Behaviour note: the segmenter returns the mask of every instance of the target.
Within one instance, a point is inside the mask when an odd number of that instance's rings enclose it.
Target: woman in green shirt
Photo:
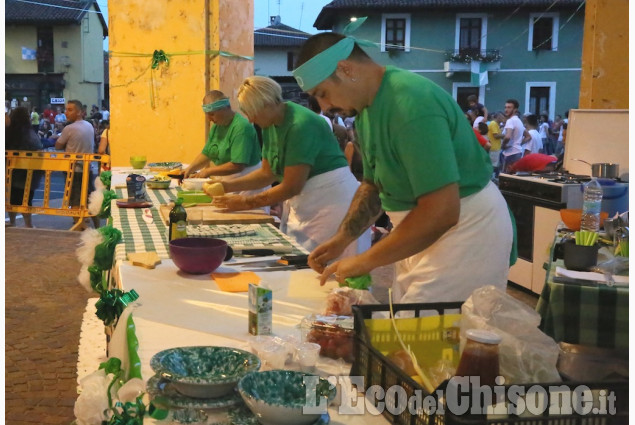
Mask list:
[[[245,79],[237,92],[241,109],[251,122],[262,128],[263,142],[263,155],[261,168],[245,176],[222,183],[226,192],[235,192],[265,187],[277,180],[279,184],[257,195],[245,196],[232,194],[214,198],[215,205],[234,211],[257,208],[284,202],[280,228],[283,232],[292,236],[309,251],[335,234],[338,226],[345,214],[359,184],[352,174],[333,134],[326,122],[320,117],[308,109],[291,102],[283,102],[281,88],[273,79],[256,76]],[[344,256],[362,252],[370,247],[370,233],[366,232],[349,241],[340,254]]]
[[[203,98],[203,110],[208,118],[212,123],[206,144],[201,152],[184,171],[184,178],[193,177],[203,178],[211,176],[226,176],[249,172],[259,167],[261,155],[260,148],[254,127],[243,117],[232,110],[229,100],[222,92],[215,90],[210,92]]]
[[[432,302],[465,300],[476,287],[495,285],[502,289],[506,285],[512,238],[511,220],[502,195],[490,181],[492,167],[486,152],[482,149],[456,101],[442,88],[422,76],[390,66],[382,66],[373,61],[358,45],[370,43],[335,33],[322,33],[310,37],[302,48],[294,75],[302,90],[317,98],[322,110],[354,117],[363,160],[363,181],[337,234],[310,254],[309,265],[322,274],[322,284],[332,275],[342,284],[346,278],[366,274],[376,267],[396,263],[396,281],[392,284],[395,302]],[[361,255],[332,262],[348,243],[368,228],[384,209],[394,225],[392,232]]]

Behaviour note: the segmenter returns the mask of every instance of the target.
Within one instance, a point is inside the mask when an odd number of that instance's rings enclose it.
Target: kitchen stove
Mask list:
[[[591,180],[590,176],[571,174],[564,172],[551,172],[549,173],[525,173],[509,174],[501,173],[499,176],[499,188],[503,194],[514,194],[534,199],[537,203],[553,209],[572,208],[577,209],[582,207],[582,185]]]
[[[590,176],[572,174],[565,172],[533,173],[522,173],[510,174],[500,173],[499,178],[499,188],[514,216],[516,222],[518,249],[518,261],[509,271],[509,280],[539,294],[544,286],[545,276],[545,271],[542,266],[548,259],[549,249],[553,241],[555,228],[561,220],[559,210],[567,208],[578,209],[582,208],[583,190],[583,183],[592,180]]]

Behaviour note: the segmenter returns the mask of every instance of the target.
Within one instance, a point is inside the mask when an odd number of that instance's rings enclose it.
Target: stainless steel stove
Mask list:
[[[572,174],[564,172],[552,172],[550,173],[526,173],[508,174],[500,173],[499,178],[499,188],[515,218],[516,222],[518,246],[518,262],[510,269],[509,280],[534,292],[540,293],[544,284],[545,272],[542,266],[548,259],[549,249],[553,241],[555,228],[561,220],[559,210],[567,208],[580,209],[582,205],[583,193],[583,183],[592,180],[590,176]]]
[[[508,174],[501,173],[499,176],[499,188],[503,194],[512,196],[517,195],[529,198],[533,198],[538,204],[543,204],[545,207],[554,209],[571,208],[581,208],[582,204],[583,184],[591,180],[590,176],[567,174],[569,173],[530,173]]]

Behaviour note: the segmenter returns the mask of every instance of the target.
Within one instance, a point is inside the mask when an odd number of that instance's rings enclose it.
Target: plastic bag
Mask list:
[[[326,297],[326,305],[324,314],[329,315],[333,314],[347,316],[352,316],[352,305],[378,304],[378,302],[369,291],[363,290],[353,289],[349,287],[340,287],[332,290]]]
[[[493,286],[485,286],[475,290],[462,307],[461,332],[461,346],[465,345],[465,332],[469,329],[484,329],[496,332],[503,339],[499,346],[500,372],[505,379],[505,384],[517,384],[553,382],[557,382],[561,379],[556,367],[560,350],[556,342],[537,328],[541,320],[539,314],[526,305]]]

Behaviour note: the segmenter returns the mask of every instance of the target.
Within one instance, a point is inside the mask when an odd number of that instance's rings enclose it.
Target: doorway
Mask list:
[[[480,94],[480,87],[476,86],[455,86],[455,98],[457,102],[463,111],[468,111],[468,103],[467,99],[470,95],[474,95],[478,98],[480,103],[483,103]]]

